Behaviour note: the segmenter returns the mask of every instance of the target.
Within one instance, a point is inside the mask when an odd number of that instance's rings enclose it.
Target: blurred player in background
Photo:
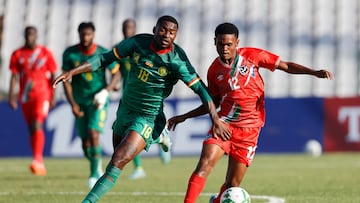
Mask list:
[[[208,110],[214,125],[214,132],[220,136],[229,137],[230,133],[218,116],[216,112],[215,106],[205,86],[192,66],[183,50],[177,45],[173,43],[176,37],[178,26],[177,20],[171,16],[163,16],[158,19],[153,31],[154,35],[146,34],[136,35],[119,43],[112,51],[93,58],[69,72],[64,73],[55,79],[54,86],[60,82],[69,80],[74,76],[81,73],[91,71],[95,71],[101,66],[112,63],[114,61],[130,56],[132,61],[132,65],[126,79],[127,81],[119,107],[117,111],[117,117],[113,125],[113,135],[114,153],[106,169],[105,173],[99,180],[83,201],[83,203],[96,202],[107,192],[113,187],[125,166],[131,160],[144,149],[147,151],[152,144],[161,142],[161,136],[153,133],[155,126],[161,122],[154,123],[158,115],[163,113],[163,100],[170,95],[173,87],[179,79],[181,80],[196,93],[197,93]],[[166,120],[164,120],[160,129],[165,128]]]
[[[81,138],[84,155],[90,162],[90,175],[88,181],[88,185],[91,189],[99,177],[103,174],[102,165],[102,149],[99,141],[99,137],[103,130],[107,116],[107,111],[109,99],[109,92],[115,89],[117,84],[120,80],[120,75],[118,71],[118,68],[115,63],[105,66],[112,74],[111,80],[108,85],[106,78],[106,73],[104,68],[98,70],[93,72],[84,73],[73,77],[71,82],[64,82],[64,89],[66,97],[72,108],[73,115],[75,116],[75,120],[77,131],[77,135]],[[78,31],[80,43],[69,47],[64,51],[62,68],[65,73],[73,69],[91,57],[97,55],[107,52],[108,50],[93,42],[95,35],[95,25],[91,22],[82,22],[78,27]]]
[[[33,158],[30,168],[33,174],[38,175],[46,175],[46,169],[44,165],[43,156],[45,141],[45,135],[43,129],[43,124],[49,112],[49,108],[55,106],[55,98],[51,83],[57,70],[57,65],[52,53],[45,47],[37,44],[37,27],[29,26],[25,28],[24,34],[25,42],[24,46],[14,51],[11,57],[10,64],[11,75],[9,95],[9,101],[11,108],[16,109],[18,108],[17,100],[19,99],[22,109],[30,134],[30,141]],[[15,89],[20,79],[20,85],[18,99],[16,96]]]
[[[134,172],[128,177],[133,180],[138,179],[140,179],[146,177],[146,175],[145,171],[142,166],[141,161],[141,154],[139,153],[138,155],[134,157],[133,161],[134,165]],[[133,19],[127,19],[123,22],[122,27],[122,31],[124,38],[124,39],[128,39],[136,34],[136,21]],[[131,61],[130,57],[125,57],[127,58],[123,58],[119,61],[120,65],[120,69],[121,75],[123,79],[123,89],[124,89],[126,81],[126,77],[131,67]],[[164,164],[168,163],[171,159],[170,149],[166,152],[160,147],[159,151],[161,159]],[[157,118],[160,119],[166,120],[165,115],[161,114],[159,115],[163,118]],[[166,138],[170,139],[168,134]],[[154,133],[160,133],[155,131],[154,129]],[[167,141],[170,142],[170,140]],[[127,115],[122,115],[125,116]],[[163,129],[158,129],[161,130]]]
[[[215,45],[219,56],[214,60],[209,69],[207,77],[209,90],[216,105],[221,107],[218,113],[222,121],[228,125],[232,135],[230,139],[218,135],[210,130],[208,136],[203,143],[202,153],[196,168],[190,178],[184,202],[187,203],[195,203],[205,184],[207,177],[221,157],[225,154],[229,155],[225,182],[222,186],[218,196],[212,196],[210,202],[219,203],[222,192],[230,187],[239,186],[244,176],[254,157],[260,131],[264,124],[265,119],[264,98],[264,84],[259,71],[260,66],[274,72],[277,69],[284,71],[291,74],[306,74],[321,78],[333,79],[332,73],[325,70],[314,70],[295,63],[282,61],[279,56],[262,49],[252,48],[237,48],[239,43],[238,34],[239,32],[236,26],[230,23],[224,23],[217,26],[215,33]],[[185,114],[169,119],[169,128],[175,128],[177,124],[190,118],[205,114],[207,111],[205,107],[201,106]]]

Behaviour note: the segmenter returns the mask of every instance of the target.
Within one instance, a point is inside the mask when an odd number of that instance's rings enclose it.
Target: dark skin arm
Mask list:
[[[205,106],[205,110],[208,112],[213,123],[213,131],[212,135],[217,138],[218,137],[219,137],[223,140],[229,140],[231,137],[231,133],[230,131],[224,123],[225,122],[221,121],[217,114],[216,107],[213,101],[210,101],[206,103],[201,106]],[[199,112],[192,112],[192,115],[196,115],[198,113],[203,113],[204,110],[203,107],[199,107]]]
[[[168,128],[174,130],[175,130],[177,124],[183,122],[187,119],[199,116],[204,115],[209,112],[211,116],[211,114],[208,109],[203,103],[202,105],[182,115],[175,116],[169,119],[168,122]],[[226,128],[226,133],[224,133],[218,132],[213,134],[217,137],[218,136],[222,137],[221,138],[221,139],[226,140],[230,139],[231,135],[229,131]],[[218,96],[213,96],[213,101],[216,106],[216,107],[213,108],[215,112],[216,116],[217,116],[216,108],[219,106],[220,102],[220,97]],[[215,123],[213,120],[214,126],[215,128],[218,127],[214,125],[222,125],[223,125],[222,121],[219,120],[219,118],[214,119],[218,121],[221,123]]]
[[[66,81],[62,84],[64,84],[64,90],[66,97],[72,108],[72,111],[75,117],[79,118],[83,116],[84,114],[80,109],[79,105],[76,103],[73,97],[72,88],[71,83],[68,81]]]
[[[50,101],[50,108],[54,108],[56,105],[56,104],[55,89],[54,91],[53,89],[52,96],[52,97]],[[52,73],[50,77],[50,81],[49,79],[50,82],[49,82],[51,86],[51,81],[53,81],[55,77],[56,76]]]
[[[75,75],[76,75],[87,72],[91,72],[92,70],[91,65],[89,63],[85,62],[79,66],[67,72],[63,72],[60,76],[56,77],[54,81],[53,82],[53,88],[56,88],[57,84],[61,83],[59,82],[64,82],[68,81]]]
[[[332,73],[326,70],[320,69],[322,70],[315,70],[304,66],[293,62],[289,62],[281,61],[280,62],[277,68],[277,69],[282,70],[288,73],[293,74],[305,74],[312,75],[319,78],[326,78],[332,80],[333,80],[333,76]]]

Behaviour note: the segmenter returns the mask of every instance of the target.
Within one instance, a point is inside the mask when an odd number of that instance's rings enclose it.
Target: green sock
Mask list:
[[[101,197],[113,187],[116,182],[122,171],[118,168],[109,164],[106,169],[106,171],[104,175],[99,179],[95,185],[91,190],[86,197],[82,202],[83,203],[94,203],[98,201]]]
[[[133,158],[133,160],[135,168],[141,167],[141,155],[139,154],[137,155]]]
[[[95,177],[97,178],[101,176],[102,170],[102,158],[101,160],[102,154],[102,149],[100,145],[98,146],[89,148],[90,152],[90,177]]]
[[[89,160],[90,160],[91,154],[90,148],[87,148],[83,147],[82,150],[83,148],[84,156]]]

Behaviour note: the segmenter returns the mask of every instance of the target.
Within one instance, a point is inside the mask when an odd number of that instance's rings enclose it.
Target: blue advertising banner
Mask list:
[[[310,139],[316,139],[322,143],[324,127],[323,99],[315,98],[305,98],[297,99],[293,98],[281,99],[274,99],[266,98],[266,120],[265,127],[262,129],[258,145],[257,152],[276,153],[293,153],[302,152],[305,144]],[[59,102],[55,108],[51,110],[44,126],[46,137],[45,156],[62,157],[82,156],[81,145],[81,140],[77,138],[74,123],[74,118],[72,114],[70,106],[65,102]],[[0,147],[0,157],[17,156],[31,156],[29,140],[29,133],[20,109],[12,110],[9,106],[7,102],[0,102],[0,134],[1,138]],[[206,116],[190,119],[178,125],[175,132],[170,132],[173,139],[173,146],[172,151],[173,155],[197,155],[201,152],[202,141],[207,133],[211,126],[211,122],[207,115]],[[165,102],[164,111],[168,118],[174,115],[184,113],[200,105],[199,99],[190,99],[180,100],[172,99]],[[105,155],[111,155],[113,150],[111,140],[112,133],[111,126],[115,118],[115,114],[118,104],[115,100],[109,104],[109,113],[104,132],[101,139]],[[158,153],[159,148],[156,146],[152,146],[149,152],[143,155],[154,155]]]

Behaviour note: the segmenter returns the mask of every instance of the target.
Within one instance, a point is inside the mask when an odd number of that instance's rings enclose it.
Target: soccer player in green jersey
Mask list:
[[[100,67],[111,63],[122,58],[130,56],[132,65],[129,73],[126,79],[127,80],[121,102],[117,111],[117,117],[113,125],[113,136],[114,152],[104,174],[84,199],[82,203],[96,202],[107,192],[113,187],[126,164],[144,149],[148,150],[152,143],[158,139],[159,135],[153,133],[155,117],[163,112],[163,100],[170,95],[173,87],[180,79],[197,94],[199,95],[203,103],[207,108],[212,121],[214,134],[224,139],[230,139],[230,133],[228,129],[217,115],[215,106],[209,94],[205,85],[200,79],[194,68],[190,63],[185,53],[178,45],[174,43],[178,29],[178,22],[174,17],[168,16],[163,16],[158,19],[153,31],[154,35],[148,34],[140,34],[122,41],[111,51],[99,56],[93,57],[85,63],[70,71],[62,74],[55,79],[53,83],[54,88],[60,81],[68,81],[74,76],[84,72],[95,71]]]
[[[145,178],[146,174],[144,168],[142,167],[141,160],[141,153],[138,154],[138,155],[134,157],[133,161],[134,165],[134,169],[133,173],[128,178],[134,180],[138,179]],[[136,34],[136,21],[133,19],[129,18],[125,20],[124,20],[122,24],[122,31],[124,38],[124,39],[128,39]],[[120,66],[120,70],[121,76],[123,80],[123,88],[125,87],[127,74],[130,70],[131,66],[131,58],[129,57],[125,57],[127,58],[122,58],[119,62]],[[165,152],[162,148],[160,143],[159,151],[160,157],[163,163],[166,164],[170,162],[171,158],[170,149],[166,149],[169,150]],[[159,123],[159,127],[161,128],[162,126],[161,121],[165,122],[166,121],[165,114],[161,114],[157,116],[155,123]],[[154,133],[162,133],[162,129],[160,129],[154,128]],[[167,142],[171,142],[169,137]],[[169,133],[167,132],[169,131],[165,132],[163,133]],[[125,116],[127,115],[122,115]]]
[[[72,107],[72,111],[75,117],[75,121],[77,130],[77,135],[81,138],[83,151],[85,156],[90,161],[90,175],[88,181],[88,185],[91,189],[98,179],[103,174],[101,158],[102,154],[102,150],[99,141],[99,135],[103,132],[103,128],[107,117],[108,95],[116,86],[120,79],[120,75],[116,63],[114,63],[106,66],[113,75],[111,80],[108,85],[107,83],[104,69],[98,69],[97,71],[84,73],[73,77],[71,82],[64,82],[64,90],[68,101]],[[92,22],[82,22],[78,27],[78,31],[80,43],[69,47],[64,51],[62,68],[64,72],[70,71],[91,57],[97,55],[107,52],[108,50],[101,46],[94,43],[93,41],[95,34],[95,27]]]

